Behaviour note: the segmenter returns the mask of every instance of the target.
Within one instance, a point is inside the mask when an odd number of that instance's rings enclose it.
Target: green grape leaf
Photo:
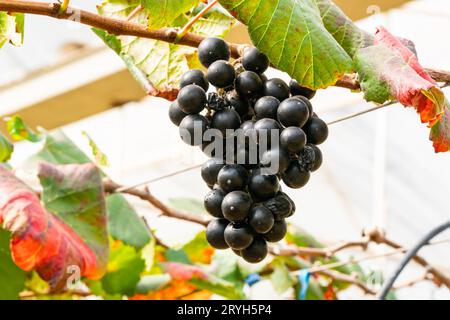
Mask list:
[[[238,287],[242,287],[244,279],[240,271],[239,267],[238,262],[240,258],[236,255],[230,250],[216,250],[212,258],[211,264],[213,268],[213,274],[227,281],[234,283]]]
[[[182,249],[186,254],[191,262],[198,263],[209,264],[211,260],[211,257],[214,251],[206,240],[205,231],[201,231],[203,232],[198,233],[194,238],[183,246]]]
[[[135,210],[121,194],[111,194],[106,198],[106,202],[108,215],[108,224],[110,233],[113,238],[117,240],[120,240],[126,244],[134,247],[140,249],[147,245],[150,241],[152,239],[151,234],[144,222],[139,217]]]
[[[108,263],[106,275],[101,279],[102,287],[109,294],[119,294],[131,296],[135,293],[136,287],[140,279],[140,275],[144,271],[145,263],[141,256],[140,250],[138,250],[119,241],[111,241],[110,252],[110,258]]]
[[[174,100],[178,94],[180,77],[195,64],[197,49],[156,40],[126,36],[117,37],[98,29],[92,29],[98,36],[121,57],[127,67],[135,78],[144,88],[148,94]],[[217,36],[223,37],[230,29],[234,21],[228,14],[219,10],[212,10],[194,24],[192,31],[200,35]],[[106,1],[97,9],[100,15],[122,19],[127,17],[138,4],[138,1]],[[193,13],[187,14],[178,14],[166,27],[181,27],[187,22]],[[154,16],[153,11],[144,10],[134,18],[133,22],[145,23]]]
[[[182,210],[187,212],[198,213],[204,214],[207,215],[207,212],[205,210],[203,203],[197,199],[189,198],[184,198],[180,197],[182,198],[170,198],[168,201],[170,205],[177,209]]]
[[[37,142],[41,140],[41,137],[28,127],[24,122],[20,116],[14,116],[6,119],[7,129],[12,138],[17,141],[26,140],[33,142]]]
[[[148,17],[148,27],[151,29],[156,29],[164,27],[170,25],[179,15],[187,12],[198,4],[199,0],[141,0],[142,5],[145,9],[149,10],[150,13]]]
[[[0,163],[3,163],[9,160],[11,157],[14,150],[14,146],[4,135],[0,133]]]
[[[93,155],[95,159],[95,163],[100,166],[109,166],[109,162],[107,157],[100,149],[93,139],[89,136],[87,132],[83,131],[83,135],[87,138]]]
[[[1,285],[0,296],[0,300],[13,300],[19,298],[19,293],[23,290],[25,286],[26,276],[26,272],[17,267],[13,261],[11,257],[10,246],[10,233],[7,231],[0,228],[0,281]]]
[[[327,30],[323,23],[320,11],[315,0],[287,0],[281,1],[261,0],[253,1],[231,0],[220,0],[219,2],[234,16],[248,26],[250,36],[255,46],[266,53],[273,65],[289,74],[304,86],[314,89],[325,88],[336,83],[339,78],[346,73],[352,71],[352,59]]]
[[[18,13],[12,13],[0,12],[0,49],[8,40],[12,44],[18,46],[23,44],[24,24],[24,14]]]
[[[275,259],[272,261],[272,265],[274,269],[274,270],[270,276],[271,281],[273,286],[277,292],[281,294],[294,285],[294,282],[289,272],[289,271],[285,265],[281,260]]]

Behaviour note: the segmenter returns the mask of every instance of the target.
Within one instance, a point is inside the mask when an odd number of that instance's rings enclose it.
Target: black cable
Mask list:
[[[428,244],[435,237],[447,229],[450,229],[450,221],[449,221],[436,227],[427,234],[413,247],[407,252],[399,265],[395,271],[383,285],[380,291],[376,297],[381,300],[385,300],[387,295],[393,286],[395,281],[406,266],[417,254],[420,249],[424,246]]]

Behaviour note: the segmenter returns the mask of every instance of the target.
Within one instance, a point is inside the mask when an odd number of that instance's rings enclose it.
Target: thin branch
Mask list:
[[[136,15],[142,11],[144,7],[143,7],[142,4],[139,5],[127,16],[126,21],[131,21]]]
[[[177,41],[185,36],[189,31],[194,24],[202,17],[213,7],[218,3],[218,0],[214,0],[203,9],[186,24],[178,33],[177,37]]]
[[[376,291],[375,291],[367,286],[364,282],[360,280],[357,276],[349,275],[333,270],[325,270],[318,272],[321,274],[331,278],[334,280],[341,281],[352,284],[358,287],[364,291],[364,293],[372,295],[376,295]]]
[[[170,207],[161,202],[161,201],[151,194],[148,188],[141,189],[133,188],[122,191],[124,193],[135,196],[143,200],[147,201],[155,207],[160,210],[163,215],[165,216],[196,223],[205,226],[209,223],[210,219],[207,218],[198,214],[194,214],[180,211]],[[104,183],[104,187],[106,192],[114,193],[123,186],[109,180]]]
[[[180,39],[178,39],[178,28],[164,28],[156,30],[148,30],[147,26],[140,24],[118,19],[101,16],[84,10],[68,7],[64,13],[60,13],[61,4],[56,2],[52,3],[48,2],[38,2],[19,0],[0,0],[0,11],[23,13],[48,16],[57,19],[65,19],[73,21],[73,12],[77,13],[77,22],[107,31],[112,34],[119,35],[126,35],[158,40],[190,46],[197,47],[204,38],[203,36],[188,32]],[[346,75],[336,83],[336,86],[358,91],[360,87],[355,75]],[[450,82],[450,72],[432,69],[426,69],[436,82]],[[238,58],[242,55],[243,51],[248,45],[243,45],[232,43],[228,43],[233,57]]]

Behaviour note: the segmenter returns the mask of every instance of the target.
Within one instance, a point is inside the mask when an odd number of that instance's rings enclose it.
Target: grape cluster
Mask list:
[[[317,146],[328,138],[328,126],[314,112],[310,100],[315,96],[315,91],[302,87],[293,79],[288,86],[281,78],[268,79],[263,73],[269,68],[269,59],[256,48],[247,48],[240,59],[231,64],[229,46],[220,38],[206,38],[198,47],[199,60],[207,70],[206,76],[201,70],[191,70],[183,75],[177,100],[172,103],[169,109],[169,116],[172,122],[179,127],[181,139],[187,144],[200,147],[210,158],[202,167],[200,174],[211,190],[204,199],[204,207],[214,218],[206,228],[206,237],[211,246],[218,249],[231,249],[248,262],[255,263],[262,261],[268,253],[267,242],[278,242],[285,237],[287,230],[286,219],[295,213],[295,205],[288,195],[281,191],[280,180],[288,187],[296,189],[304,187],[310,179],[310,173],[318,170],[322,163],[322,153]],[[216,88],[215,92],[207,92],[211,84]],[[220,134],[208,135],[208,129]]]

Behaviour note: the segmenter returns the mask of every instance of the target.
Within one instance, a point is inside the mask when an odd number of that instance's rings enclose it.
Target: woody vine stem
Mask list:
[[[0,0],[0,11],[15,13],[23,13],[46,16],[57,19],[71,20],[79,23],[104,30],[112,34],[134,36],[194,47],[198,46],[205,37],[189,32],[189,24],[180,30],[176,28],[164,28],[156,30],[150,30],[144,25],[131,22],[132,15],[126,20],[122,20],[100,16],[100,15],[68,6],[71,0],[65,0],[61,2],[36,2],[20,0]],[[406,251],[401,246],[384,237],[383,233],[374,230],[366,232],[361,240],[339,244],[332,247],[323,249],[292,247],[272,249],[272,254],[279,255],[299,255],[328,257],[340,251],[350,247],[359,247],[365,250],[369,243],[385,244],[395,249],[400,253]],[[148,189],[129,188],[121,186],[108,180],[105,184],[105,191],[113,193],[120,191],[140,198],[150,203],[166,216],[196,223],[204,226],[208,224],[208,219],[198,215],[181,212],[167,206],[151,194]],[[414,260],[426,270],[426,275],[420,279],[430,279],[450,288],[450,278],[439,270],[433,267],[420,256],[415,255]],[[326,276],[351,283],[359,287],[366,293],[376,294],[358,279],[332,270],[322,268],[315,271]],[[361,88],[355,74],[342,76],[335,86],[357,91]],[[431,69],[425,69],[434,80],[446,85],[450,84],[450,72]],[[233,58],[239,58],[247,45],[229,43]],[[77,19],[73,19],[75,12]],[[190,23],[196,22],[194,18]]]

